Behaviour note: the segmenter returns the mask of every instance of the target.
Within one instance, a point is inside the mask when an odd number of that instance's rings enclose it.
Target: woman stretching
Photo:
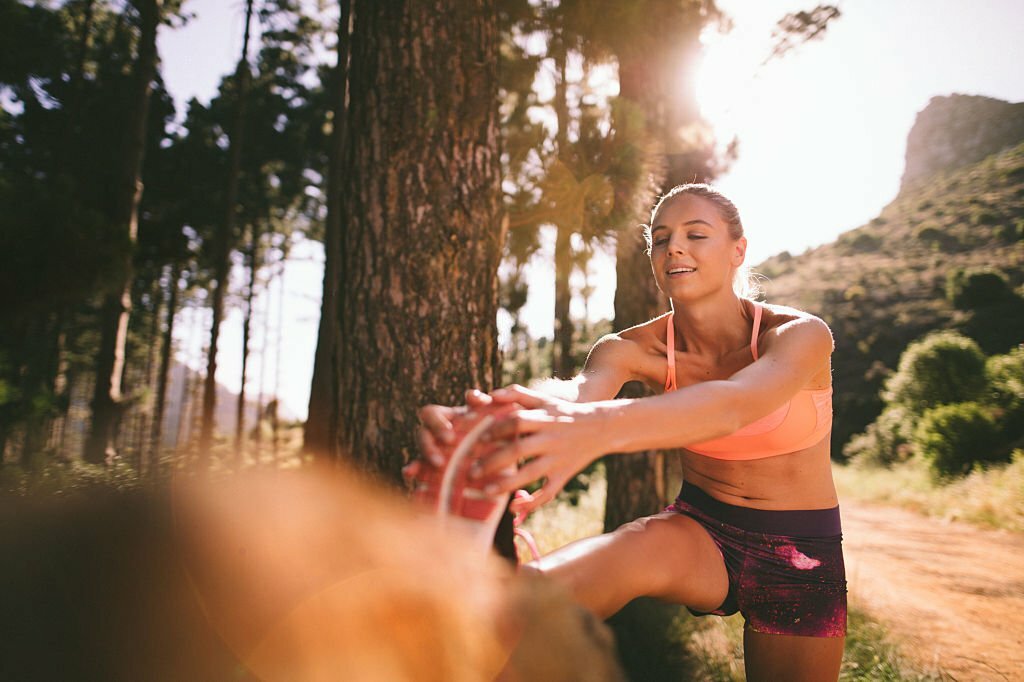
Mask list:
[[[756,303],[734,292],[734,281],[745,281],[742,269],[747,244],[735,205],[713,188],[697,184],[675,187],[658,202],[646,232],[655,280],[671,302],[673,311],[640,325],[601,338],[591,350],[582,373],[573,380],[551,383],[559,397],[517,386],[469,396],[470,408],[497,402],[521,405],[494,423],[485,436],[493,447],[469,469],[470,484],[492,495],[504,495],[535,481],[544,482],[531,501],[517,505],[524,512],[551,500],[570,478],[604,454],[683,447],[684,484],[676,502],[662,513],[636,520],[608,534],[577,541],[528,565],[567,586],[578,601],[604,619],[639,595],[686,605],[694,615],[743,613],[746,672],[749,680],[833,680],[838,677],[846,629],[846,588],[839,509],[830,466],[832,336],[826,324],[814,316],[791,308]],[[428,460],[437,460],[443,443],[449,442],[459,408],[432,405],[421,409],[420,444]],[[638,399],[614,400],[624,382],[641,381],[664,394]]]

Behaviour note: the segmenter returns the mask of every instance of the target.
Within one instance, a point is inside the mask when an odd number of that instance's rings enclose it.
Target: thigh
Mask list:
[[[713,610],[723,602],[728,592],[728,577],[721,552],[706,530],[694,518],[671,512],[666,512],[628,523],[611,533],[574,542],[532,563],[531,567],[565,584],[579,602],[603,618],[610,616],[636,597],[648,596],[686,605],[698,610]]]
[[[748,682],[768,681],[819,682],[838,679],[844,649],[845,637],[820,637],[762,634],[745,627],[744,636],[744,662]]]

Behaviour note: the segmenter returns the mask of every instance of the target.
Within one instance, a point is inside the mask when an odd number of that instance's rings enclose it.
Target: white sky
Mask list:
[[[956,93],[985,95],[1011,101],[1024,101],[1024,3],[1019,0],[862,0],[838,3],[844,15],[830,26],[824,40],[800,46],[795,53],[758,68],[769,49],[772,26],[787,12],[814,7],[816,0],[718,0],[718,5],[734,18],[733,32],[708,37],[699,94],[705,117],[713,122],[721,139],[739,136],[740,158],[716,184],[739,206],[749,241],[748,259],[753,265],[784,249],[796,254],[871,220],[896,195],[903,170],[905,141],[916,115],[933,96]],[[189,97],[208,102],[223,74],[232,70],[240,45],[244,3],[239,0],[191,0],[185,5],[197,18],[182,30],[162,30],[159,41],[165,80],[181,111]],[[288,266],[281,372],[274,370],[274,353],[267,358],[268,373],[280,375],[282,400],[290,411],[302,418],[306,412],[318,321],[322,250],[310,242],[295,250],[304,259]],[[534,336],[552,334],[553,280],[550,263],[554,240],[550,239],[531,270],[531,295],[523,314]],[[237,392],[240,378],[240,314],[233,310],[223,328],[218,380]],[[592,318],[611,317],[615,265],[605,256],[592,263],[590,277],[596,289],[588,307]],[[248,389],[254,391],[259,376],[255,372]],[[181,329],[181,342],[187,347],[187,329]]]

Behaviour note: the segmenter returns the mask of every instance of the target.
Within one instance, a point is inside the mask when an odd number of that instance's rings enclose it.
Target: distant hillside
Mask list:
[[[817,314],[829,323],[837,340],[834,358],[835,412],[833,455],[837,457],[849,436],[860,431],[878,415],[881,405],[878,394],[887,373],[896,367],[899,356],[909,342],[934,329],[957,329],[977,339],[987,353],[1004,352],[1024,339],[1024,219],[1024,143],[972,165],[938,174],[904,191],[870,223],[840,235],[836,241],[793,257],[785,252],[754,268],[771,279],[766,285],[768,301],[799,307]],[[996,268],[1004,274],[1018,295],[973,311],[956,310],[945,295],[947,276],[961,268]]]
[[[202,375],[175,361],[171,369],[168,386],[167,403],[164,419],[164,430],[163,441],[165,446],[174,446],[179,434],[184,441],[191,430],[198,430],[198,412],[201,408],[203,381]],[[237,406],[238,394],[217,382],[217,401],[214,417],[216,432],[224,436],[233,436],[237,419]],[[249,394],[246,401],[245,418],[248,428],[252,428],[256,422],[258,411],[255,394]],[[298,418],[281,403],[278,410],[278,418],[283,422],[294,421]],[[182,404],[189,405],[186,415],[186,421],[179,426]],[[183,389],[192,393],[192,399],[183,401]],[[264,409],[270,397],[264,395],[263,402]],[[188,387],[183,386],[184,380],[188,380]],[[195,420],[190,426],[187,420]]]
[[[938,173],[951,171],[980,161],[1024,141],[1024,103],[1011,103],[987,97],[956,94],[931,98],[929,103],[917,116],[907,141],[905,170],[901,185],[902,192]]]

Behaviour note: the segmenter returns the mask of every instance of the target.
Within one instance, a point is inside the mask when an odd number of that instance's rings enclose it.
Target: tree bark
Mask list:
[[[350,0],[341,0],[338,31],[337,64],[334,74],[332,98],[332,129],[330,141],[327,178],[327,213],[325,223],[325,260],[321,314],[307,417],[304,429],[304,450],[316,456],[333,459],[337,457],[339,398],[339,382],[338,295],[340,280],[341,241],[343,226],[343,215],[341,186],[347,112],[348,68],[350,49]]]
[[[150,94],[156,73],[157,57],[156,35],[162,14],[162,1],[149,0],[137,3],[141,19],[138,53],[135,64],[130,114],[126,123],[126,141],[120,163],[121,167],[120,180],[112,219],[116,225],[123,225],[128,245],[121,254],[123,279],[118,291],[107,295],[102,306],[100,317],[101,344],[96,359],[96,379],[92,403],[91,431],[84,447],[84,457],[88,462],[100,463],[116,456],[116,434],[121,398],[121,382],[124,366],[124,352],[131,301],[132,261],[138,226],[138,207],[142,191],[140,178]]]
[[[497,340],[497,270],[506,227],[501,217],[499,126],[497,105],[498,25],[493,1],[475,0],[440,6],[427,3],[356,0],[352,48],[348,130],[343,197],[348,222],[344,236],[339,305],[341,364],[339,446],[344,456],[383,478],[399,483],[401,466],[415,455],[416,409],[426,403],[461,404],[467,387],[492,388],[500,374]]]
[[[217,232],[215,247],[215,285],[211,300],[213,316],[210,339],[210,344],[204,388],[201,429],[198,447],[200,463],[205,464],[209,459],[215,425],[217,356],[220,326],[224,316],[224,303],[229,283],[231,246],[237,209],[237,198],[241,172],[241,159],[247,96],[252,75],[248,62],[248,49],[253,8],[253,0],[247,0],[242,53],[236,68],[237,100],[229,141],[229,167],[225,197],[224,218]]]
[[[708,180],[709,165],[706,148],[688,148],[676,141],[675,132],[699,120],[692,77],[678,83],[680,76],[693,70],[678,66],[681,62],[692,64],[699,49],[699,22],[694,20],[695,29],[682,36],[662,54],[654,44],[650,53],[637,52],[635,60],[626,55],[619,58],[620,95],[639,104],[641,110],[647,113],[646,126],[652,135],[664,141],[665,176],[658,183],[661,193],[680,183]],[[668,484],[678,478],[678,453],[671,451],[647,451],[626,456],[616,455],[605,458],[608,487],[604,526],[609,531],[628,521],[660,511],[674,491],[668,489]],[[657,289],[646,250],[646,244],[639,230],[621,232],[617,240],[616,289],[614,304],[616,329],[623,329],[647,321],[669,310],[667,298]],[[624,387],[620,397],[641,397],[652,394],[646,387],[634,382]],[[673,63],[673,67],[651,65],[652,58],[665,63],[664,54],[683,55],[687,61]],[[650,216],[641,216],[640,222],[646,223]]]

